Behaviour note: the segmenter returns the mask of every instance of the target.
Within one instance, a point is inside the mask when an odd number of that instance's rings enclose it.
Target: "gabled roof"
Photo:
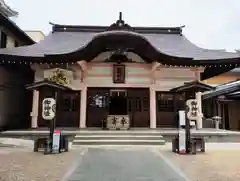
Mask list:
[[[70,26],[72,27],[61,25],[54,25],[53,28],[54,32],[47,36],[46,36],[44,40],[36,44],[31,46],[21,47],[10,49],[2,49],[0,52],[1,55],[10,55],[26,57],[43,57],[46,55],[62,55],[69,54],[73,53],[77,51],[87,51],[83,50],[93,45],[99,43],[100,45],[100,40],[105,39],[109,41],[105,43],[111,43],[111,39],[114,37],[120,39],[124,38],[129,40],[128,44],[132,39],[142,41],[157,53],[166,55],[178,58],[187,58],[191,60],[195,61],[196,64],[203,64],[220,63],[220,61],[226,63],[234,63],[240,56],[238,53],[232,53],[220,50],[211,50],[200,48],[195,45],[188,40],[185,36],[180,33],[181,31],[174,28],[174,32],[169,28],[146,28],[136,27],[136,32],[123,30],[105,31],[99,33],[100,29],[104,29],[108,27],[101,27],[98,29],[96,29],[100,27],[82,26]],[[136,33],[138,32],[145,32],[143,33]],[[61,30],[65,29],[65,31]]]
[[[202,82],[197,81],[194,81],[190,82],[184,83],[184,85],[171,89],[170,91],[175,92],[183,92],[187,91],[191,89],[197,88],[203,91],[212,90],[216,89],[215,88],[209,85],[201,83]]]
[[[24,45],[31,45],[35,43],[26,33],[22,30],[10,19],[4,15],[0,12],[0,25],[7,29],[9,31],[14,35],[20,40],[22,41]]]
[[[30,84],[26,85],[26,89],[31,90],[38,90],[42,88],[47,87],[52,88],[52,89],[57,91],[58,90],[71,90],[71,88],[63,85],[58,84],[52,81],[45,79],[42,81],[37,82]]]

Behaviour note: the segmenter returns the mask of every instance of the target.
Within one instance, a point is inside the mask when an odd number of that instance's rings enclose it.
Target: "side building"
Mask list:
[[[31,107],[31,94],[27,93],[24,87],[25,84],[33,81],[33,71],[31,70],[29,65],[24,64],[2,64],[5,58],[1,58],[0,61],[0,129],[27,128],[29,125],[29,110]],[[18,13],[10,9],[2,0],[0,3],[1,6],[0,11],[0,23],[1,27],[0,34],[0,49],[9,48],[9,49],[20,46],[31,45],[35,43],[29,36],[14,23],[10,18]]]
[[[24,32],[36,42],[40,42],[40,41],[44,40],[45,36],[43,32],[42,31],[38,31],[28,30]]]
[[[236,68],[232,70],[227,72],[211,78],[204,80],[203,83],[208,84],[212,86],[217,86],[223,84],[225,84],[231,82],[236,81],[240,79],[240,68]]]

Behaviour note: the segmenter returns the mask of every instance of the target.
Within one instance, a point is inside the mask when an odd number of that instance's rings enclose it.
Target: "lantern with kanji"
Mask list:
[[[56,107],[56,103],[55,99],[51,98],[45,98],[42,102],[42,115],[43,119],[47,120],[51,120],[55,117]]]
[[[198,108],[199,109],[197,100],[195,99],[191,99],[187,100],[186,104],[188,108],[187,111],[187,118],[190,120],[197,120],[199,116],[199,112]]]

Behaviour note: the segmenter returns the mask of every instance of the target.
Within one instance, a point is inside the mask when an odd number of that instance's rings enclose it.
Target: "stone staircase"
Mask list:
[[[115,131],[110,130],[112,131],[81,131],[75,135],[73,142],[73,145],[90,145],[88,146],[95,145],[134,145],[151,146],[164,145],[165,143],[162,136],[161,137],[160,133],[148,131]]]

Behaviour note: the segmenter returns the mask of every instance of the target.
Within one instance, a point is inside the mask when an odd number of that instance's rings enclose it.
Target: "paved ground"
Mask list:
[[[161,156],[157,156],[153,154],[149,149],[126,149],[118,148],[120,149],[89,148],[81,160],[80,164],[76,166],[75,170],[67,180],[70,181],[187,181],[181,173],[170,166]]]
[[[196,155],[180,156],[169,151],[171,150],[170,143],[160,148],[122,147],[82,148],[74,149],[67,153],[59,155],[44,155],[40,153],[36,153],[32,152],[31,142],[23,141],[15,140],[7,140],[0,142],[0,181],[40,181],[44,180],[53,181],[103,181],[156,181],[186,181],[187,177],[194,181],[240,181],[240,144],[207,144],[207,153]],[[10,144],[17,143],[15,147]]]
[[[0,145],[0,181],[42,181],[46,180],[47,181],[60,181],[61,179],[75,161],[76,158],[80,157],[80,153],[84,150],[75,150],[59,155],[44,155],[41,153],[35,153],[31,151],[33,150],[29,148],[17,147],[13,148],[13,147],[9,148],[7,144],[7,146]]]
[[[175,154],[170,151],[162,148],[160,152],[159,149],[155,150],[155,153],[159,153],[165,157],[173,164],[181,170],[193,181],[240,181],[240,152],[239,145],[231,144],[230,145],[226,144],[221,146],[216,144],[212,144],[208,146],[207,152],[203,154],[191,155],[181,155]]]

